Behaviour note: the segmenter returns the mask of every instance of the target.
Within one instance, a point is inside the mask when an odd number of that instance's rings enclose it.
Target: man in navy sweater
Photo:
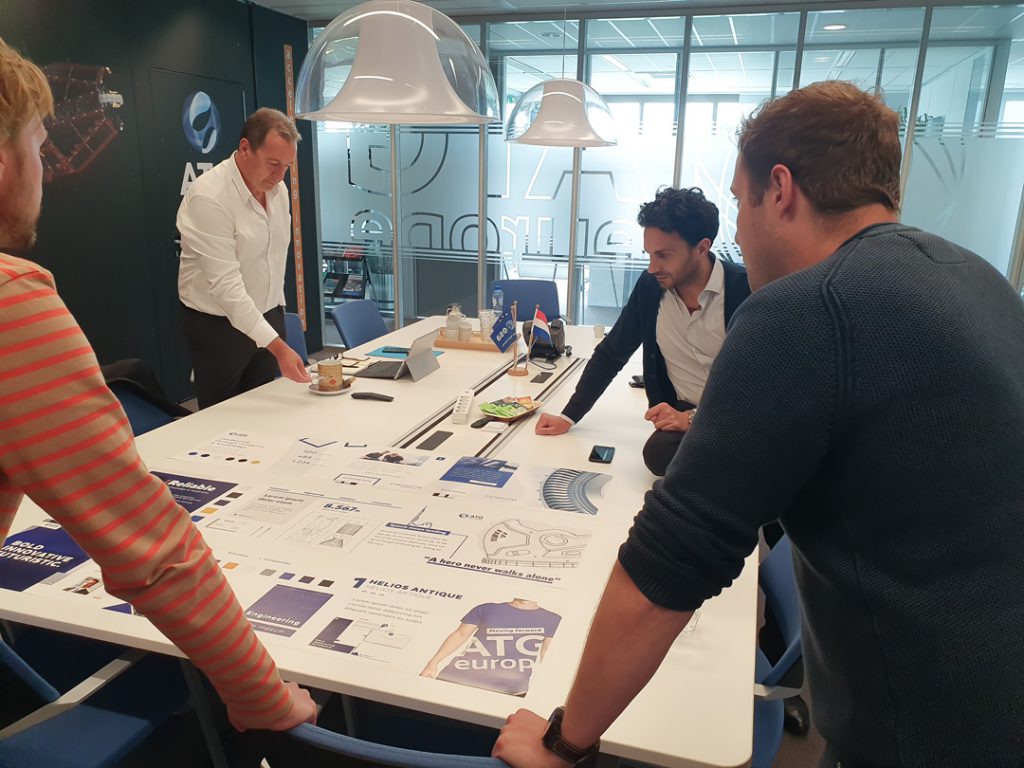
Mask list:
[[[844,82],[811,84],[762,106],[743,126],[732,190],[738,201],[737,235],[755,292],[737,312],[703,395],[700,412],[664,477],[646,495],[602,598],[564,714],[551,724],[524,709],[509,719],[494,753],[516,766],[565,766],[545,744],[569,757],[591,746],[645,684],[696,607],[732,583],[755,544],[759,526],[778,518],[791,538],[804,620],[803,647],[815,723],[828,744],[822,766],[849,768],[1017,768],[1024,763],[1024,467],[1024,304],[1002,275],[976,255],[938,237],[898,224],[901,147],[898,116],[877,99]]]
[[[719,229],[719,210],[698,188],[682,189],[665,188],[657,192],[655,200],[642,205],[636,221],[644,228],[644,247],[650,258],[649,268],[637,282],[623,311],[605,339],[597,346],[571,398],[560,415],[542,413],[534,430],[541,435],[560,435],[584,417],[639,346],[643,345],[643,379],[649,407],[644,417],[656,428],[644,448],[644,461],[653,474],[663,476],[695,414],[711,366],[722,345],[731,316],[750,292],[744,267],[717,258],[710,249]]]

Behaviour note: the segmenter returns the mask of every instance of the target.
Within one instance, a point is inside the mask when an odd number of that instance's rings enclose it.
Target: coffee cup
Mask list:
[[[604,338],[605,332],[605,325],[593,325],[594,336],[595,340],[600,340]]]
[[[339,359],[330,359],[317,362],[317,369],[315,373],[315,381],[317,389],[321,391],[339,391],[343,386],[343,362]]]
[[[496,315],[494,311],[489,309],[481,309],[479,312],[479,320],[481,336],[485,339],[489,338],[496,320]]]

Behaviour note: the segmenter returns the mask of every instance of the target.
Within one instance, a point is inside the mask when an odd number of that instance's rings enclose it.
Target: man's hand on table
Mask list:
[[[535,433],[539,435],[546,435],[550,436],[563,434],[567,432],[572,425],[565,418],[552,414],[542,413],[537,422],[535,428]]]
[[[652,422],[656,430],[663,431],[687,431],[692,421],[692,411],[679,411],[668,403],[659,403],[648,410],[643,418]]]
[[[303,723],[315,724],[317,717],[317,708],[308,691],[300,687],[294,682],[285,683],[293,703],[292,707],[286,715],[265,728],[274,731],[285,731]],[[239,732],[244,732],[250,727],[243,719],[237,719],[228,707],[228,716],[232,726]]]
[[[311,378],[306,368],[306,362],[288,346],[284,340],[278,337],[267,346],[267,350],[273,354],[277,361],[280,371],[285,378],[300,383],[309,383]]]
[[[543,745],[542,738],[548,727],[548,720],[526,709],[520,709],[506,719],[506,723],[503,727],[492,751],[492,756],[503,760],[514,768],[565,768],[571,764],[556,756]]]

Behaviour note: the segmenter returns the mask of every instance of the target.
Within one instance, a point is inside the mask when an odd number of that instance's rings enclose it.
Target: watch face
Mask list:
[[[564,707],[557,707],[549,717],[548,721],[549,725],[544,734],[542,740],[546,748],[553,751],[552,744],[554,741],[560,739],[561,733],[561,723],[564,713]]]

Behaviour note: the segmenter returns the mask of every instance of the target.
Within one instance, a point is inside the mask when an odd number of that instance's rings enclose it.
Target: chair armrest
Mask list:
[[[330,753],[357,758],[373,762],[392,763],[410,768],[508,768],[506,763],[496,758],[432,753],[400,748],[366,741],[330,731],[320,727],[307,724],[302,724],[282,734],[298,742]]]
[[[37,725],[70,710],[82,703],[136,663],[146,655],[145,651],[130,649],[119,657],[105,665],[52,702],[43,706],[0,731],[0,741]]]
[[[753,691],[755,698],[771,701],[789,698],[802,694],[803,689],[780,686],[768,686],[760,684],[754,684]]]

